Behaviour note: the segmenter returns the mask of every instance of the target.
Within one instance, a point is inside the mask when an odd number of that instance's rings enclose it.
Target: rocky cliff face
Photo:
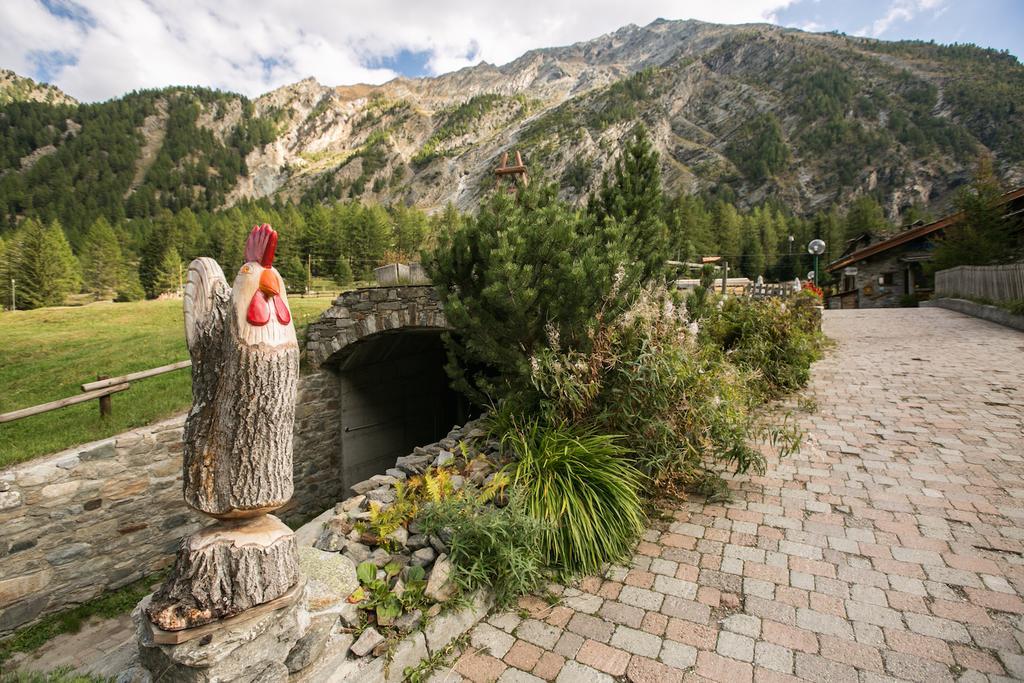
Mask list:
[[[578,198],[594,187],[637,122],[645,123],[662,155],[664,178],[669,191],[696,191],[712,187],[747,205],[775,196],[798,212],[809,213],[869,192],[879,197],[892,219],[912,204],[940,206],[968,178],[978,154],[993,155],[1006,184],[1024,184],[1024,143],[1018,133],[1024,123],[1024,68],[1010,55],[972,47],[872,41],[831,34],[813,34],[766,25],[720,26],[695,21],[657,21],[645,27],[628,26],[600,38],[568,46],[530,51],[506,66],[483,64],[434,78],[398,79],[384,84],[329,87],[308,79],[266,94],[251,103],[238,96],[200,97],[186,90],[167,89],[160,98],[196,97],[196,130],[209,129],[220,144],[241,150],[245,168],[215,200],[226,206],[247,198],[274,197],[400,202],[433,210],[450,202],[468,210],[493,183],[493,171],[504,151],[520,150],[533,174],[559,182],[565,198]],[[162,145],[163,106],[159,103],[138,129],[142,143],[132,193]],[[260,124],[265,131],[255,144],[240,144],[238,130]],[[181,165],[197,157],[176,153]]]

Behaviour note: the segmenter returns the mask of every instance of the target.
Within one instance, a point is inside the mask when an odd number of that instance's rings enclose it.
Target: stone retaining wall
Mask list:
[[[205,518],[187,508],[182,498],[182,463],[184,414],[162,422],[5,469],[0,477],[0,639],[41,617],[128,584],[167,565],[173,558],[179,539],[199,528]],[[332,372],[324,371],[301,377],[298,391],[294,437],[295,497],[279,514],[286,522],[301,523],[337,500],[342,495],[336,444],[339,431],[337,420],[338,382]]]
[[[980,318],[1019,330],[1024,331],[1024,316],[1015,315],[1009,311],[999,307],[962,299],[950,298],[940,298],[925,302],[921,302],[920,306],[944,308]]]

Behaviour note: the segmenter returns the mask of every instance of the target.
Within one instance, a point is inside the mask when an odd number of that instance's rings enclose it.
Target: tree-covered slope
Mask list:
[[[645,122],[661,155],[663,177],[670,192],[713,191],[745,207],[774,199],[803,216],[868,195],[879,201],[892,221],[924,207],[940,212],[980,155],[991,155],[1004,183],[1024,184],[1024,111],[1024,67],[1012,56],[983,48],[912,42],[893,43],[803,32],[764,25],[736,26],[660,21],[645,27],[632,26],[576,45],[532,51],[504,66],[483,64],[434,78],[396,80],[380,86],[325,87],[309,79],[250,101],[238,95],[191,87],[137,92],[103,103],[16,101],[0,104],[0,225],[8,228],[27,216],[60,221],[77,251],[86,228],[101,216],[112,222],[156,216],[162,209],[215,210],[252,198],[328,201],[343,199],[400,203],[434,211],[452,201],[463,210],[473,207],[493,183],[492,171],[505,151],[520,149],[534,172],[559,181],[564,197],[577,198],[592,190],[637,121]]]

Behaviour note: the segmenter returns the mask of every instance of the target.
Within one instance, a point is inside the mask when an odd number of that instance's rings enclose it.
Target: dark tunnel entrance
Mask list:
[[[450,388],[445,369],[446,356],[440,330],[436,329],[403,329],[376,334],[351,345],[350,350],[336,366],[340,381],[341,454],[343,485],[345,489],[393,466],[397,457],[410,454],[415,447],[432,443],[444,437],[454,424],[464,424],[468,417],[468,404],[462,396]]]

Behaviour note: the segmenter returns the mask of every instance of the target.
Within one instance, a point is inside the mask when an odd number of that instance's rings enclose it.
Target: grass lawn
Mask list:
[[[182,305],[180,299],[126,303],[96,303],[79,307],[65,307],[0,313],[0,414],[81,393],[80,385],[101,375],[116,376],[188,359],[184,336]],[[112,416],[101,421],[97,401],[91,401],[0,425],[0,467],[99,439],[185,411],[191,402],[190,371],[185,369],[134,382],[129,390],[112,395]],[[330,306],[332,298],[294,298],[289,301],[301,342],[306,326]]]

